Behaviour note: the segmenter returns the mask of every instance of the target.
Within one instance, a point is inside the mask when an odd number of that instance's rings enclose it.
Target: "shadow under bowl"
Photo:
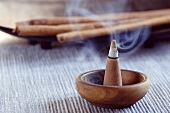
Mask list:
[[[138,101],[143,97],[144,97],[147,92],[148,92],[149,86],[149,79],[143,74],[139,72],[128,70],[121,70],[122,77],[122,81],[123,85],[121,86],[109,86],[103,85],[104,76],[105,70],[93,70],[95,71],[90,71],[79,75],[76,79],[76,86],[79,93],[83,98],[92,104],[97,106],[107,108],[111,108],[118,109],[128,107],[132,105]]]

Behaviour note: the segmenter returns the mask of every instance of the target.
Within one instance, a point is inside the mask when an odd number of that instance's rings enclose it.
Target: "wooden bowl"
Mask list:
[[[105,70],[93,70],[95,71],[90,71],[82,74],[77,77],[76,82],[76,86],[79,93],[83,98],[92,104],[98,106],[106,108],[123,108],[128,107],[132,105],[143,97],[144,97],[147,92],[149,88],[149,79],[143,74],[142,73],[128,70],[122,70],[121,69],[123,86],[107,86],[103,85],[104,75]]]

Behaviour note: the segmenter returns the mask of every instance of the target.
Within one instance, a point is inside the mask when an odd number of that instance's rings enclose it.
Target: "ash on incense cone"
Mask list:
[[[111,43],[111,44],[107,60],[106,68],[104,78],[104,83],[102,84],[107,85],[118,86],[122,86],[122,80],[120,68],[119,62],[118,51],[116,45],[116,40],[113,40]]]

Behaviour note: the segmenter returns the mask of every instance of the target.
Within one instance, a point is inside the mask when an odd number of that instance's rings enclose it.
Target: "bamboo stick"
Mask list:
[[[152,18],[145,20],[137,22],[124,24],[116,26],[100,28],[93,29],[91,30],[87,30],[77,31],[66,33],[59,34],[58,33],[57,38],[61,43],[73,40],[89,38],[98,37],[107,35],[112,34],[119,32],[123,32],[124,31],[133,29],[146,26],[156,26],[170,23],[170,16],[168,15],[169,16],[165,16]]]
[[[46,18],[34,19],[22,22],[20,22],[16,23],[17,26],[22,25],[58,25],[62,24],[77,23],[86,23],[100,21],[116,21],[128,19],[135,18],[140,18],[145,17],[149,18],[159,16],[169,15],[170,9],[161,9],[157,10],[146,11],[136,12],[130,12],[122,13],[108,14],[104,14],[92,16],[82,16],[66,17],[60,17]]]
[[[17,34],[20,36],[56,36],[56,34],[68,32],[73,31],[84,30],[88,29],[92,29],[96,28],[113,26],[113,25],[125,23],[138,21],[143,19],[132,19],[130,20],[126,20],[118,22],[101,22],[101,23],[99,22],[85,23],[71,24],[67,24],[51,26],[45,25],[32,25],[22,26],[24,25],[17,26],[15,30],[12,31],[19,33]]]

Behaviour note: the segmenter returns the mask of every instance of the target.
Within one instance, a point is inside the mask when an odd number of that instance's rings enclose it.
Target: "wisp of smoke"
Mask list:
[[[66,12],[69,17],[76,16],[89,16],[94,15],[96,16],[100,14],[104,14],[111,13],[113,14],[119,12],[124,12],[131,11],[131,5],[129,1],[130,0],[116,0],[118,1],[110,0],[69,0],[71,1],[67,2],[67,7]],[[117,41],[117,45],[120,52],[121,53],[130,52],[128,51],[133,52],[139,48],[147,39],[148,36],[150,32],[150,28],[148,27],[142,27],[144,28],[139,28],[134,30],[128,31],[121,33],[114,34],[110,34],[110,41],[114,39]],[[88,50],[86,49],[93,48],[93,44],[89,44],[85,47],[89,47],[82,50]],[[105,45],[107,47],[111,44],[109,43]],[[72,23],[71,20],[70,23]],[[101,17],[96,17],[99,18]],[[114,22],[113,23],[114,25]]]

